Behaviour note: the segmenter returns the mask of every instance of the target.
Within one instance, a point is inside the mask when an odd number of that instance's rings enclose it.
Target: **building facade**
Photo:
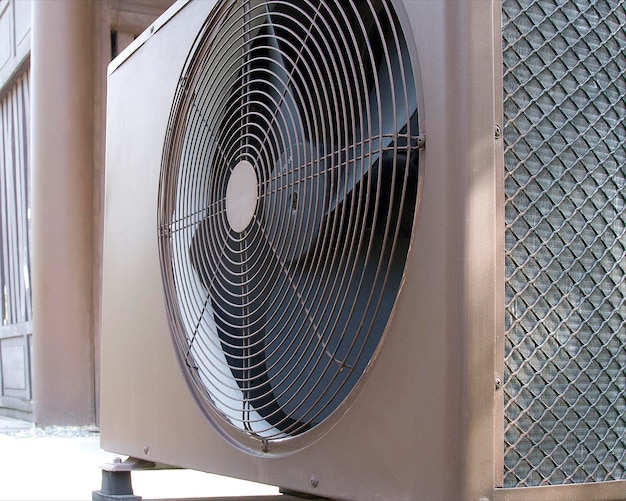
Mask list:
[[[58,0],[53,2],[24,0],[0,0],[0,415],[31,420],[41,425],[83,425],[97,423],[99,384],[99,306],[105,130],[106,74],[108,63],[172,4],[174,0]]]

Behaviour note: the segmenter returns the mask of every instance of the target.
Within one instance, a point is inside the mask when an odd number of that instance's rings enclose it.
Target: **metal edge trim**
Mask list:
[[[497,240],[498,250],[496,254],[496,297],[497,307],[494,346],[494,362],[495,372],[494,377],[495,397],[494,418],[494,478],[496,487],[502,487],[504,475],[504,462],[505,440],[504,433],[505,425],[503,384],[505,372],[505,340],[504,336],[505,324],[505,208],[505,192],[503,126],[503,88],[502,19],[502,0],[493,0],[492,6],[493,10],[494,48],[494,103],[495,107],[494,126],[494,148],[496,159],[496,178],[497,192],[496,196],[497,224],[498,229]]]
[[[570,484],[547,486],[526,487],[514,488],[499,488],[494,490],[493,501],[542,501],[548,499],[555,501],[566,501],[622,500],[626,499],[626,480],[616,480],[618,481],[592,482],[581,484]]]
[[[127,47],[116,57],[111,62],[108,66],[107,76],[110,76],[118,68],[137,50],[155,34],[177,14],[183,8],[192,0],[178,0],[169,8],[153,23],[143,32]]]

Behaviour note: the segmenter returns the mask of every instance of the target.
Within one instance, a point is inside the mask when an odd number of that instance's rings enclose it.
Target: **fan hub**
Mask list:
[[[225,200],[227,220],[231,229],[238,233],[243,232],[253,220],[256,210],[258,199],[259,188],[257,175],[252,164],[246,160],[242,160],[236,165],[231,173],[227,186]]]

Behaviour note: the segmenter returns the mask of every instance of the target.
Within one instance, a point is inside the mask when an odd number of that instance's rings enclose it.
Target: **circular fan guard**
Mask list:
[[[224,423],[264,442],[292,437],[314,428],[336,410],[357,384],[376,352],[400,286],[416,208],[419,142],[414,71],[395,10],[389,1],[231,1],[219,1],[199,36],[187,62],[174,101],[165,144],[159,196],[159,244],[168,311],[174,341],[187,378],[201,405]]]

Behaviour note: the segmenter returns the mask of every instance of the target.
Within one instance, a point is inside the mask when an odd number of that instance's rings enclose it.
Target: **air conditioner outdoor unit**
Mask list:
[[[626,496],[626,310],[625,1],[479,0],[206,0],[178,2],[111,65],[109,69],[102,337],[101,434],[103,448],[141,459],[232,476],[335,499],[410,500],[621,499]]]

